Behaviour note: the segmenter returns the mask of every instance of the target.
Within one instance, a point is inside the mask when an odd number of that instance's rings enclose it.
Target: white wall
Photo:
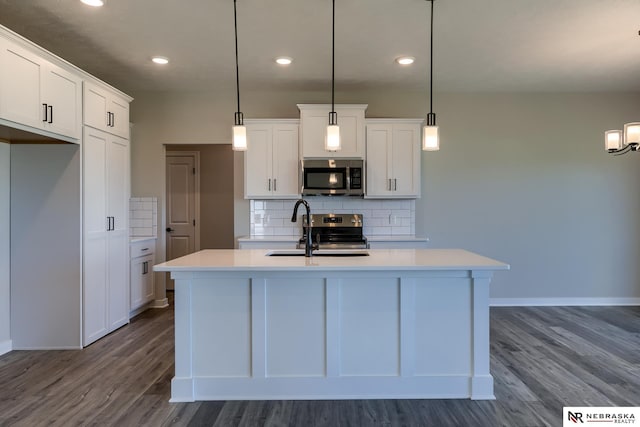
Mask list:
[[[520,298],[549,298],[565,303],[585,298],[640,298],[640,269],[635,265],[640,253],[640,227],[636,218],[640,212],[640,192],[633,190],[640,177],[640,154],[612,157],[604,152],[603,132],[640,118],[640,94],[521,93],[517,94],[436,94],[434,104],[441,130],[442,150],[436,153],[423,153],[422,198],[416,204],[416,233],[430,238],[431,247],[463,247],[510,263],[513,270],[497,274],[492,285],[492,296],[511,303]],[[132,160],[132,193],[158,197],[161,212],[158,254],[164,252],[164,167],[163,143],[229,143],[235,108],[233,87],[224,92],[172,93],[137,93],[131,110],[134,126]],[[381,88],[375,91],[342,93],[338,90],[339,103],[368,103],[367,117],[425,117],[428,106],[424,91],[402,92]],[[243,94],[243,110],[246,118],[298,118],[296,103],[327,103],[327,94],[291,90],[285,93],[253,92]],[[242,199],[243,154],[235,153],[235,236],[249,235],[249,204]]]
[[[5,353],[11,350],[10,321],[10,148],[9,144],[0,142],[0,355]]]

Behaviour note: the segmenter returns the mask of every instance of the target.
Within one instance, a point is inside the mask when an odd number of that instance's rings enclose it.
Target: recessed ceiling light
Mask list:
[[[81,2],[87,5],[97,7],[103,6],[105,4],[105,0],[81,0]]]
[[[152,58],[152,61],[157,64],[164,65],[169,63],[169,59],[165,57],[160,56],[156,56]]]
[[[413,57],[400,57],[396,59],[396,62],[401,65],[411,65],[415,60],[415,58]]]
[[[280,65],[288,65],[292,63],[292,58],[288,57],[279,57],[275,59],[275,62],[279,64]]]

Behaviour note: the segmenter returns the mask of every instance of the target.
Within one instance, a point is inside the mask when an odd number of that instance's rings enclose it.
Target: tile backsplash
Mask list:
[[[415,235],[415,200],[381,200],[355,199],[344,197],[318,197],[306,199],[310,205],[312,214],[327,213],[357,213],[362,214],[364,227],[363,232],[365,236],[378,235]],[[250,200],[250,227],[252,236],[276,235],[289,236],[301,236],[301,215],[306,212],[302,205],[298,211],[299,218],[297,223],[291,223],[291,217],[295,203],[295,200]]]
[[[130,200],[130,215],[129,220],[131,237],[157,237],[157,197],[132,197]]]

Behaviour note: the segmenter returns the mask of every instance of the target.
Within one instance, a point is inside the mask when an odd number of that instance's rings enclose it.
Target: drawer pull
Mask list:
[[[141,251],[147,251],[150,249],[148,248],[145,248],[141,249]]]

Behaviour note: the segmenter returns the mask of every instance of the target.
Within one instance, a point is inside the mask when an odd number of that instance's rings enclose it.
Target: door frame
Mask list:
[[[196,151],[170,151],[165,149],[165,172],[167,167],[167,159],[170,157],[193,157],[195,170],[194,179],[194,213],[196,223],[194,241],[194,251],[196,252],[200,250],[200,227],[201,223],[200,214],[200,152]],[[166,234],[167,220],[168,222],[167,213],[165,216],[163,231],[165,234],[165,259],[169,259],[167,257],[168,244]],[[168,199],[167,195],[168,187],[167,182],[168,178],[165,173],[165,204],[164,209],[168,214],[167,202],[168,204]]]

